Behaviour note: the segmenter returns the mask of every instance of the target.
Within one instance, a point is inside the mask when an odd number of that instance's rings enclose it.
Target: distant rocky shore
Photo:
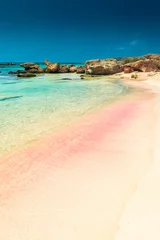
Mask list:
[[[9,72],[9,74],[14,74],[18,76],[16,77],[34,77],[38,74],[46,73],[50,74],[57,73],[73,73],[91,75],[110,75],[123,72],[126,73],[131,73],[136,71],[139,72],[160,72],[160,54],[147,54],[147,55],[140,57],[130,57],[119,59],[111,59],[99,60],[101,59],[87,61],[84,66],[66,65],[62,65],[59,63],[52,63],[47,60],[45,60],[46,68],[40,68],[39,64],[33,63],[24,63],[19,65],[25,69],[23,70],[19,70],[15,72]]]

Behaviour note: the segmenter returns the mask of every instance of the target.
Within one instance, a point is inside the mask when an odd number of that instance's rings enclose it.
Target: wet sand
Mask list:
[[[131,229],[128,223],[129,218],[133,228],[139,227],[138,220],[145,218],[144,214],[139,218],[139,209],[145,206],[143,193],[144,189],[143,185],[148,185],[148,181],[152,190],[154,190],[150,175],[156,163],[155,158],[158,162],[158,153],[155,152],[157,142],[158,120],[156,107],[157,101],[157,95],[151,92],[145,92],[143,93],[135,93],[131,96],[117,102],[93,115],[84,118],[71,128],[56,136],[48,136],[22,152],[11,154],[1,159],[0,164],[0,175],[1,179],[0,192],[0,239],[9,240],[42,240],[47,239],[66,240],[111,239],[142,239],[137,236],[133,238]],[[146,198],[149,191],[146,187]],[[157,219],[152,216],[153,221]],[[142,227],[145,227],[142,221]]]

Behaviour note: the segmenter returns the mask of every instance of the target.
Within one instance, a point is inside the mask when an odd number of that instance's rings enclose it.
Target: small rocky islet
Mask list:
[[[122,73],[143,72],[160,72],[160,54],[148,54],[141,57],[131,57],[115,59],[106,59],[102,60],[100,59],[87,61],[84,66],[75,66],[74,64],[66,65],[65,64],[61,65],[60,63],[54,63],[50,62],[47,60],[45,60],[46,68],[41,68],[38,64],[30,62],[28,62],[20,64],[20,66],[24,68],[24,70],[18,70],[15,72],[10,71],[9,74],[16,75],[21,78],[36,77],[38,73],[39,74],[45,73],[49,74],[60,73],[70,73],[85,74],[80,77],[83,79],[85,78],[85,75],[95,76],[100,75],[112,75],[114,74],[124,72]]]

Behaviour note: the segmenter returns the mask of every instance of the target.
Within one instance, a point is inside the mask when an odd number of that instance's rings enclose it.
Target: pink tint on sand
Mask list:
[[[23,179],[24,181],[24,185],[32,180],[45,172],[45,166],[50,168],[61,165],[65,161],[70,158],[79,153],[86,153],[89,151],[95,151],[98,142],[102,140],[104,136],[108,136],[109,141],[109,135],[121,127],[129,122],[138,112],[139,107],[139,103],[131,100],[127,103],[119,103],[115,104],[115,107],[103,110],[98,113],[98,114],[85,117],[77,124],[73,127],[66,129],[59,135],[55,136],[54,134],[42,139],[32,146],[32,145],[23,151],[8,155],[0,160],[0,172],[1,180],[2,194],[0,190],[0,197],[3,199],[5,191],[8,196],[19,189],[18,185],[20,184],[20,188],[24,187],[23,186]],[[21,178],[21,181],[15,181]],[[4,189],[3,182],[6,186]],[[107,143],[106,146],[107,149]]]
[[[7,240],[28,240],[35,239],[39,240],[48,239],[65,240],[112,239],[118,226],[118,221],[122,212],[126,199],[132,192],[135,188],[137,183],[146,171],[152,160],[154,138],[152,129],[154,120],[154,114],[151,114],[154,102],[154,98],[152,94],[144,94],[143,96],[137,95],[118,102],[96,114],[85,117],[71,128],[65,130],[60,134],[56,136],[53,134],[37,142],[23,151],[6,156],[0,160],[0,178],[1,182],[0,189],[0,223],[3,230],[0,230],[0,238]]]

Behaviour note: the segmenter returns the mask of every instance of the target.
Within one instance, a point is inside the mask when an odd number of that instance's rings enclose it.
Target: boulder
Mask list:
[[[66,73],[70,72],[69,67],[66,65],[61,65],[59,68],[59,73]]]
[[[95,60],[87,61],[85,65],[86,70],[85,72],[86,74],[95,75],[105,75],[114,74],[120,72],[120,67],[116,59],[112,59],[100,60],[99,59]]]
[[[124,73],[132,73],[133,72],[133,68],[129,67],[125,67],[124,69]]]
[[[25,68],[25,70],[36,69],[40,68],[39,67],[39,65],[31,62],[25,62],[27,63],[20,64],[20,66]]]
[[[85,73],[85,67],[82,66],[78,66],[76,72],[77,74],[81,74]]]
[[[155,71],[159,71],[160,69],[160,61],[158,60],[150,59],[146,59],[144,60],[140,60],[132,63],[128,63],[122,66],[122,70],[127,69],[125,68],[129,68],[133,70],[133,71],[148,72]]]
[[[52,63],[47,60],[45,60],[46,67],[45,72],[48,73],[58,73],[59,72],[60,64],[58,63]]]
[[[77,67],[75,66],[73,66],[69,68],[70,72],[72,73],[77,72]]]
[[[41,68],[36,69],[34,68],[30,69],[26,72],[33,73],[38,73],[36,74],[40,73],[44,73],[45,71],[45,69]]]

